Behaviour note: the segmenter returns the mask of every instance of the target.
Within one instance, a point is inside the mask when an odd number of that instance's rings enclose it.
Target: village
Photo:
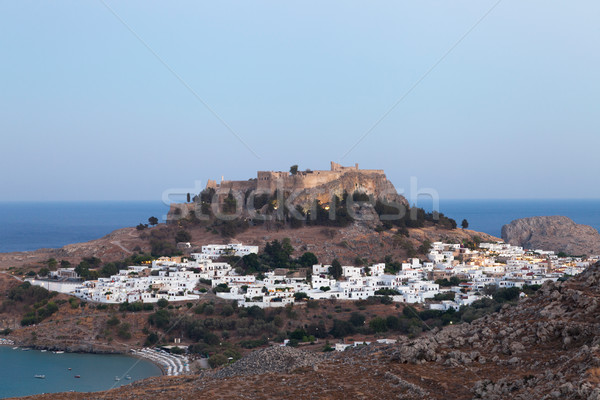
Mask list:
[[[363,267],[342,266],[338,279],[333,278],[331,265],[318,264],[307,270],[293,270],[277,268],[260,276],[239,274],[233,266],[219,259],[227,255],[241,257],[259,252],[258,246],[246,246],[242,244],[212,245],[202,246],[201,252],[184,257],[162,257],[142,265],[131,266],[110,277],[81,282],[73,281],[77,277],[73,268],[62,268],[52,272],[51,279],[30,279],[31,283],[97,303],[155,303],[162,299],[173,302],[198,300],[208,290],[199,286],[200,282],[209,284],[218,297],[237,302],[240,307],[281,307],[308,299],[364,300],[370,297],[387,295],[395,302],[425,304],[427,308],[446,311],[452,308],[456,310],[488,295],[488,288],[520,288],[542,284],[547,281],[556,281],[562,277],[576,275],[598,260],[598,256],[585,258],[559,257],[551,251],[529,250],[503,243],[481,243],[476,249],[454,244],[433,242],[424,262],[416,257],[402,263],[400,270],[394,273],[387,272],[385,262]]]

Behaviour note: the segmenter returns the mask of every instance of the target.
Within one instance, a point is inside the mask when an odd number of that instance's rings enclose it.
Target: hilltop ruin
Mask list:
[[[317,200],[324,205],[329,204],[335,196],[342,198],[344,193],[351,194],[357,192],[365,194],[376,200],[383,200],[400,204],[407,205],[406,199],[398,194],[392,183],[387,179],[383,169],[360,169],[358,164],[346,167],[332,161],[330,170],[310,170],[298,171],[294,173],[282,171],[257,171],[257,177],[243,181],[233,181],[221,179],[219,183],[214,180],[208,180],[205,191],[213,191],[221,200],[230,193],[239,198],[246,199],[251,195],[273,195],[278,191],[285,193],[285,197],[291,199],[290,203],[295,206],[299,206],[306,210]],[[187,216],[193,208],[193,204],[173,204],[169,213],[171,219],[176,219]]]

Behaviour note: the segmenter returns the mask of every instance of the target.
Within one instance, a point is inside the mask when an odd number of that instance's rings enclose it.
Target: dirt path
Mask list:
[[[24,280],[18,277],[13,275],[6,272],[1,272],[0,270],[0,273],[15,279],[21,282],[24,282]]]
[[[130,250],[129,250],[122,245],[120,241],[116,240],[115,241],[111,241],[110,243],[117,246],[129,254],[134,253]]]

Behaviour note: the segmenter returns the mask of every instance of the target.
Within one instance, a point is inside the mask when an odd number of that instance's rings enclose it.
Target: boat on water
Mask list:
[[[46,352],[48,351],[44,349],[42,350],[40,351],[42,352]]]
[[[71,371],[73,369],[69,367],[68,370]]]
[[[34,378],[40,379],[44,379],[46,378],[45,375],[41,374],[38,374],[34,375]]]
[[[28,348],[25,348],[21,349],[21,351],[30,351],[30,349]]]
[[[120,379],[117,375],[115,378],[115,381],[120,381]]]
[[[20,348],[17,346],[12,348],[14,350],[16,350]]]
[[[79,375],[75,375],[74,378],[81,378],[81,376]]]
[[[65,352],[63,351],[56,351],[53,353],[58,354],[62,354]]]
[[[131,376],[127,375],[126,378],[127,380],[131,380],[132,379]]]

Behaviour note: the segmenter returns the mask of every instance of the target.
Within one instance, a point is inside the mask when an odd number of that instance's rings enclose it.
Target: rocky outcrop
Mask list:
[[[564,252],[571,255],[594,254],[600,254],[600,233],[595,229],[586,225],[577,224],[569,218],[562,216],[542,216],[514,220],[509,224],[503,226],[502,231],[502,239],[511,244],[521,246],[528,249],[538,249],[553,250],[557,252]]]
[[[289,347],[275,346],[255,351],[244,357],[233,364],[214,372],[208,372],[213,377],[219,379],[236,376],[243,376],[258,375],[270,373],[288,373],[300,368],[309,366],[311,367],[325,359],[328,354],[309,352]]]
[[[392,183],[388,180],[384,174],[367,173],[359,170],[360,171],[349,171],[343,174],[338,178],[324,184],[308,188],[297,188],[297,196],[294,198],[293,203],[308,209],[314,200],[318,199],[323,203],[329,203],[334,195],[341,198],[345,192],[351,194],[357,191],[365,193],[376,199],[385,200],[389,202],[394,202],[399,204],[408,205],[408,203],[404,197],[398,194]]]
[[[286,172],[258,171],[257,178],[244,181],[223,181],[218,184],[214,181],[208,181],[207,190],[214,190],[219,202],[224,201],[225,197],[230,193],[238,199],[248,199],[251,193],[258,195],[264,194],[273,195],[278,192],[284,195],[285,199],[281,199],[292,209],[298,205],[306,211],[312,208],[315,200],[319,200],[322,204],[331,204],[334,196],[341,198],[346,193],[351,195],[357,191],[369,195],[372,200],[383,200],[387,202],[408,206],[407,200],[402,196],[398,194],[394,186],[387,178],[383,170],[365,170],[354,167],[344,167],[332,162],[331,171],[303,171],[292,174]],[[200,215],[200,203],[182,203],[171,205],[167,218],[167,223],[175,223],[180,219],[188,217],[193,211],[196,215]],[[265,212],[266,206],[260,212]],[[199,200],[197,195],[194,200]],[[249,214],[244,213],[244,218]]]
[[[583,398],[596,399],[600,398],[598,379],[600,372],[600,338],[596,333],[600,328],[598,313],[600,289],[600,262],[577,277],[564,282],[545,283],[535,297],[525,299],[514,306],[505,305],[499,313],[486,316],[471,323],[445,328],[438,332],[412,341],[400,342],[398,346],[388,349],[391,361],[408,364],[425,364],[431,369],[438,365],[462,367],[477,378],[470,390],[475,398],[497,399],[514,398],[563,398],[576,399]],[[484,375],[477,372],[491,367],[492,372]]]

